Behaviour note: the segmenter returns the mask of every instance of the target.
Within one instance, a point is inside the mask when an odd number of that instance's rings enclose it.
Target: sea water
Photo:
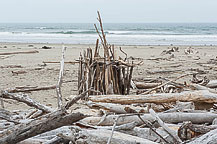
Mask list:
[[[217,45],[217,23],[106,23],[103,24],[108,43],[112,44],[131,45],[191,45]],[[0,42],[8,42],[31,43],[59,43],[82,44],[94,44],[98,36],[94,27],[94,24],[88,23],[23,23],[0,23]]]

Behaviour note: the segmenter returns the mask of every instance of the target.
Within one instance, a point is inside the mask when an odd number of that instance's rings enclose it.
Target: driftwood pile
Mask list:
[[[67,102],[62,101],[63,97],[61,91],[62,80],[64,69],[65,47],[63,46],[61,64],[58,81],[56,86],[40,87],[18,87],[14,89],[3,91],[0,94],[2,110],[0,108],[0,144],[12,144],[16,143],[23,144],[31,143],[56,144],[62,143],[81,144],[96,144],[111,143],[116,144],[120,143],[133,144],[141,143],[142,144],[168,143],[173,144],[187,143],[192,144],[204,143],[215,144],[217,141],[217,114],[216,110],[217,96],[217,80],[208,80],[206,77],[198,78],[199,73],[190,73],[182,75],[171,80],[165,78],[151,79],[137,79],[133,78],[133,67],[142,63],[130,60],[126,53],[121,50],[126,55],[125,59],[118,58],[114,46],[107,43],[99,13],[98,13],[101,30],[100,33],[95,25],[95,27],[103,46],[103,52],[100,53],[99,40],[97,40],[95,51],[89,48],[79,57],[78,84],[78,95]],[[32,99],[26,94],[17,93],[20,92],[26,93],[32,91],[56,89],[58,101],[58,109],[53,109]],[[27,111],[17,111],[11,112],[4,109],[4,99],[12,99],[26,104],[34,109]],[[100,112],[96,116],[84,114],[79,112],[75,113],[70,112],[69,109],[75,103],[84,98],[83,104],[89,107],[90,110],[94,110]],[[175,82],[185,77],[193,77],[189,83],[185,83]],[[178,51],[178,48],[173,48],[169,53]]]
[[[138,62],[133,61],[128,58],[126,53],[120,47],[120,51],[126,56],[124,59],[120,57],[118,57],[117,52],[115,49],[114,45],[109,45],[107,42],[106,37],[104,32],[101,18],[99,12],[98,14],[98,18],[100,25],[100,33],[96,25],[95,24],[95,28],[98,34],[101,41],[103,48],[102,52],[100,50],[99,43],[99,39],[97,39],[96,44],[95,50],[89,48],[81,54],[80,55],[79,60],[78,83],[78,88],[79,94],[91,88],[96,91],[99,91],[97,92],[88,92],[88,95],[109,94],[118,94],[125,95],[129,94],[130,90],[131,81],[134,67],[142,63],[142,61]]]

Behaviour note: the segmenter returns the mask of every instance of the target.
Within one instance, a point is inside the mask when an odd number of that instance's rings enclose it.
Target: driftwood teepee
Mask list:
[[[106,36],[104,32],[101,18],[99,12],[98,13],[98,19],[100,26],[100,32],[98,29],[96,25],[94,25],[97,32],[101,41],[103,49],[100,52],[99,39],[97,39],[96,44],[95,50],[89,48],[81,54],[80,55],[79,61],[78,82],[78,86],[79,94],[89,89],[92,89],[98,92],[92,92],[94,91],[89,92],[88,95],[107,94],[120,94],[124,95],[129,94],[132,76],[134,66],[139,65],[132,62],[134,61],[128,59],[126,54],[120,47],[120,51],[126,56],[123,60],[120,56],[119,58],[115,49],[114,45],[110,45],[107,43]]]

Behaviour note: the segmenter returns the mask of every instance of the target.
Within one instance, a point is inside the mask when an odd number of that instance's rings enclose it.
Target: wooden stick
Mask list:
[[[64,64],[65,54],[66,48],[63,44],[62,49],[62,58],[60,63],[61,65],[60,69],[58,82],[56,88],[57,95],[58,99],[58,107],[59,109],[62,108],[62,96],[61,91],[62,79],[64,71]]]
[[[175,131],[174,131],[164,124],[164,123],[160,118],[155,112],[153,109],[150,109],[149,111],[151,115],[155,118],[162,128],[173,138],[176,143],[182,143],[182,140],[177,136],[179,135],[176,135]]]
[[[80,63],[78,61],[72,62],[74,61],[66,61],[68,62],[64,62],[64,64],[73,64]],[[61,62],[53,61],[43,61],[43,63],[55,63],[59,64]]]
[[[107,142],[107,144],[110,144],[111,142],[112,137],[115,129],[115,127],[119,118],[119,116],[117,116],[114,122],[112,129],[111,136],[109,138]]]

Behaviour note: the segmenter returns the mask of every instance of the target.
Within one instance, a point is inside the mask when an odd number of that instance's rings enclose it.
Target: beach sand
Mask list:
[[[62,44],[53,44],[9,43],[0,43],[0,53],[37,50],[40,53],[25,54],[0,55],[0,90],[14,89],[14,88],[22,86],[37,86],[39,87],[55,85],[57,84],[60,66],[60,63],[48,63],[43,67],[43,61],[58,62],[61,60],[61,52]],[[184,74],[192,72],[203,72],[207,73],[199,76],[206,76],[212,80],[217,79],[217,67],[216,63],[217,50],[217,46],[191,46],[198,53],[187,55],[183,51],[190,46],[177,46],[174,47],[179,47],[179,52],[175,52],[172,54],[161,55],[162,51],[170,49],[175,46],[131,46],[121,45],[123,46],[115,46],[120,56],[124,58],[124,54],[120,52],[119,47],[121,47],[128,55],[128,57],[141,58],[144,64],[135,68],[133,74],[133,79],[144,78],[156,78],[161,77],[171,79]],[[64,102],[70,99],[72,96],[77,94],[77,74],[78,64],[65,64],[62,91]],[[31,98],[53,108],[57,108],[57,96],[55,88],[50,90],[44,90],[27,93]],[[66,49],[65,61],[76,61],[82,51],[90,47],[94,49],[95,45],[78,45],[66,44],[67,50]],[[10,110],[29,109],[27,105],[11,100],[6,100],[4,103],[6,109]],[[78,111],[87,110],[88,108],[81,103],[73,106],[72,109],[76,109]],[[191,78],[190,76],[177,81],[183,83],[185,80],[188,84]],[[17,65],[22,67],[16,68],[11,68],[7,66]],[[50,49],[42,49],[43,46],[53,47]],[[18,71],[25,71],[21,74],[13,74]],[[90,111],[94,113],[94,110],[88,110]],[[82,107],[84,109],[78,109]]]

